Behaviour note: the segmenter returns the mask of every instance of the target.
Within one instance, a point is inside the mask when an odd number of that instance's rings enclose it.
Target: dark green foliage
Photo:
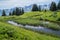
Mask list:
[[[20,11],[22,11],[18,8],[16,8],[16,14],[17,16],[20,15]]]
[[[21,12],[23,13],[21,14],[24,14],[24,10],[23,7]]]
[[[39,11],[41,11],[41,6],[39,4]]]
[[[12,15],[16,15],[16,11],[14,10],[13,9]]]
[[[57,10],[56,3],[54,2],[52,2],[50,8],[51,11],[56,11]]]
[[[60,0],[57,6],[57,9],[60,10]]]
[[[48,11],[46,10],[45,8],[44,12]]]
[[[59,17],[57,21],[60,21],[60,19]]]
[[[17,15],[18,16],[24,14],[24,9],[23,8],[21,9],[20,7],[20,9],[16,7],[16,8],[17,9],[13,10],[12,15]]]
[[[32,11],[39,11],[38,6],[35,4],[33,4]]]
[[[2,16],[6,16],[5,10],[2,11]]]
[[[19,9],[19,15],[22,15],[22,9]]]
[[[9,15],[10,16],[13,14],[10,12]]]
[[[44,19],[40,17],[40,20],[42,20]]]

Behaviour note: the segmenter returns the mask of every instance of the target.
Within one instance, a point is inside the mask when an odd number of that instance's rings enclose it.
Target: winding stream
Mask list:
[[[8,21],[8,23],[16,26],[22,27],[28,29],[30,29],[36,31],[45,33],[50,34],[51,34],[55,35],[60,36],[60,30],[58,31],[50,29],[40,26],[35,26],[25,25],[19,24],[13,21]]]

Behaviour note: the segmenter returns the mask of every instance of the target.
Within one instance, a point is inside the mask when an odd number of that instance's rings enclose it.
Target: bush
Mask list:
[[[57,21],[60,21],[60,19],[59,17]]]
[[[33,4],[32,11],[39,11],[39,9],[37,5],[35,4]]]
[[[56,3],[54,2],[52,2],[50,8],[51,11],[56,11],[57,9]]]

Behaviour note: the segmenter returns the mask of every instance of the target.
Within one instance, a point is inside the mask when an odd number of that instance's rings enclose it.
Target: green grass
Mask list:
[[[25,24],[37,26],[39,25],[45,27],[55,30],[60,30],[60,25],[59,25],[55,22],[60,22],[60,21],[56,21],[59,19],[57,18],[60,18],[59,14],[60,16],[60,12],[53,12],[50,11],[46,12],[28,12],[20,16],[13,16],[9,18],[16,22],[22,24],[24,24],[25,26]],[[45,21],[49,21],[51,23],[48,24],[44,23]],[[52,21],[54,22],[51,22]]]
[[[43,34],[39,34],[35,32],[26,30],[22,28],[17,27],[6,23],[0,22],[0,40],[60,40],[60,38],[52,37],[53,36],[48,36]]]
[[[25,24],[37,26],[39,25],[45,27],[56,30],[60,30],[60,24],[59,26],[56,22],[60,22],[60,21],[56,21],[58,20],[59,17],[60,19],[60,12],[56,12],[58,13],[56,14],[53,12],[49,11],[47,12],[29,12],[24,14],[20,16],[6,16],[0,17],[0,40],[60,40],[60,38],[51,36],[46,34],[38,33],[28,30],[18,27],[12,25],[7,23],[8,20],[12,20],[18,23],[22,24],[26,25]],[[50,23],[48,24],[44,23],[45,21],[49,21]],[[52,21],[54,21],[54,22],[50,22]]]
[[[0,20],[2,21],[6,20],[4,21],[11,20],[12,20],[18,23],[26,25],[26,24],[31,25],[38,26],[38,25],[49,28],[55,30],[60,30],[60,24],[55,23],[58,22],[60,22],[60,21],[56,21],[58,20],[59,17],[60,19],[60,12],[53,12],[49,11],[47,12],[28,12],[20,16],[13,16],[1,17]],[[49,21],[50,23],[48,24],[44,23],[45,21]],[[51,22],[51,21],[52,21],[53,22]]]
[[[13,21],[17,22],[17,23],[25,25],[27,24],[28,25],[39,26],[40,24],[40,26],[49,28],[55,30],[60,30],[60,26],[58,24],[51,22],[47,23],[49,24],[43,23],[46,21],[42,21],[31,19],[19,18],[21,19],[14,19]]]
[[[40,18],[49,20],[54,21],[56,21],[59,17],[60,19],[60,12],[54,12],[49,11],[45,12],[28,12],[24,14],[21,16],[19,17],[26,18],[31,18],[40,19]],[[57,13],[57,14],[56,15],[56,13]]]

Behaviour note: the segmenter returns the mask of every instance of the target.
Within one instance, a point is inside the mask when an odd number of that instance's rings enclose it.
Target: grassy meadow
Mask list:
[[[0,22],[0,40],[51,40],[51,39],[54,40],[59,40],[60,38],[50,36],[42,34],[39,34],[35,32],[26,30],[25,29],[14,26],[3,22]],[[3,27],[3,25],[4,25],[4,26]],[[43,39],[43,38],[44,38],[45,39]]]
[[[60,38],[58,37],[56,37],[52,36],[39,33],[33,31],[27,30],[23,28],[18,27],[7,23],[8,20],[12,20],[18,23],[26,25],[26,24],[31,25],[38,26],[38,25],[49,28],[55,30],[60,30],[60,25],[58,24],[60,21],[59,20],[60,16],[60,12],[54,12],[49,11],[45,12],[29,12],[22,14],[24,15],[18,16],[13,15],[15,16],[6,16],[0,17],[0,40],[60,40]],[[50,23],[47,24],[45,23],[46,21]]]
[[[46,12],[28,12],[20,16],[16,17],[12,17],[13,19],[12,20],[18,23],[26,25],[26,24],[31,25],[38,26],[38,25],[49,28],[55,30],[60,30],[60,20],[59,22],[60,16],[59,17],[60,13],[60,12],[54,12],[48,11]],[[46,24],[45,22],[50,22]]]

